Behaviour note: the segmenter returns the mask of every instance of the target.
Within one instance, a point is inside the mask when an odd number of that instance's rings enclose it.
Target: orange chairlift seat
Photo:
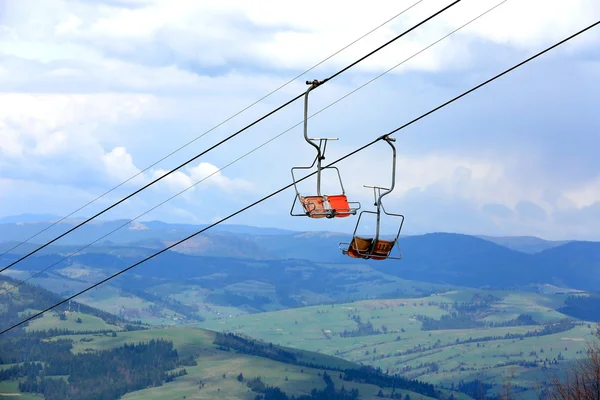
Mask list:
[[[357,214],[356,213],[356,209],[352,208],[349,203],[345,194],[339,195],[306,196],[299,196],[299,199],[304,209],[305,213],[300,215],[307,215],[313,218],[333,217],[342,218]]]
[[[305,82],[310,85],[305,95],[304,112],[304,138],[317,152],[316,158],[310,166],[306,167],[295,167],[291,169],[292,176],[296,193],[290,213],[293,216],[307,216],[311,218],[343,218],[356,214],[360,206],[360,202],[349,202],[345,193],[340,173],[337,167],[322,167],[321,163],[325,158],[324,156],[328,140],[338,140],[338,138],[309,138],[307,132],[308,106],[308,93],[322,83],[315,80]],[[297,186],[294,171],[302,169],[309,170],[316,165],[317,171],[317,194],[305,196],[301,195]],[[337,174],[341,189],[341,194],[325,195],[321,194],[321,185],[322,171],[327,169],[335,170]],[[293,213],[297,202],[301,203],[303,209],[303,213]],[[318,141],[318,145],[314,142]]]
[[[370,253],[370,249],[373,244],[374,240],[373,238],[363,238],[355,235],[349,247],[346,251],[349,256],[353,258],[368,258],[376,260],[384,260],[388,258],[396,242],[397,241],[390,241],[381,239],[377,239]]]
[[[350,243],[340,243],[340,248],[342,253],[354,258],[370,259],[375,260],[398,259],[402,258],[401,252],[398,257],[390,256],[394,246],[398,246],[399,251],[398,239],[401,231],[404,220],[404,216],[400,214],[388,213],[385,209],[382,203],[382,198],[393,191],[395,183],[396,150],[392,142],[396,140],[387,136],[383,138],[391,147],[393,152],[392,184],[390,189],[381,187],[363,185],[368,188],[372,188],[374,192],[376,211],[361,211]],[[381,210],[385,215],[400,218],[400,225],[396,235],[392,240],[382,239],[380,236],[380,228]],[[356,232],[359,226],[363,213],[373,214],[376,215],[376,231],[374,236],[370,237],[365,237],[357,236]]]

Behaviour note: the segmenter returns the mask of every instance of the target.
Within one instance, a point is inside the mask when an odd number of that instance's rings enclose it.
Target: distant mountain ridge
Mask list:
[[[62,239],[60,244],[86,244],[105,234],[121,226],[126,225],[105,239],[113,243],[133,243],[151,239],[163,239],[168,240],[176,234],[191,233],[208,226],[208,224],[193,224],[171,223],[160,221],[135,221],[131,223],[127,219],[113,220],[96,219],[78,229],[77,232]],[[51,214],[20,214],[22,215],[0,217],[0,243],[11,241],[22,241],[36,234],[62,218]],[[534,253],[565,244],[571,241],[553,241],[531,236],[498,237],[485,235],[471,235],[515,250],[527,253]],[[290,235],[294,234],[312,236],[318,235],[348,237],[350,233],[323,231],[300,231],[270,227],[262,227],[234,224],[222,224],[211,228],[211,232],[220,231],[243,235]],[[69,228],[84,221],[87,217],[75,217],[66,219],[47,231],[32,239],[29,243],[45,243],[64,231],[59,227],[66,224]],[[423,236],[421,235],[406,235],[410,236]],[[181,235],[176,237],[181,240]]]
[[[571,242],[567,240],[563,241],[553,241],[541,239],[537,237],[529,236],[499,237],[488,236],[482,235],[478,235],[479,238],[490,241],[503,246],[526,253],[534,254],[539,252],[565,244]]]
[[[435,233],[401,237],[400,244],[403,255],[402,261],[369,261],[352,259],[341,254],[337,243],[351,239],[349,234],[326,232],[298,232],[281,229],[222,224],[154,259],[153,264],[169,263],[187,265],[201,263],[204,257],[247,260],[305,260],[315,264],[324,263],[355,265],[365,264],[383,273],[414,281],[474,287],[508,288],[539,284],[550,284],[571,289],[600,290],[600,243],[572,241],[561,242],[529,237],[499,238],[475,236],[451,233]],[[144,222],[132,229],[121,229],[87,249],[77,259],[96,260],[91,263],[97,266],[108,265],[119,266],[136,261],[198,230],[203,226],[184,224],[171,224],[158,221]],[[124,224],[127,220],[103,221],[83,226],[75,233],[60,241],[61,246],[50,245],[36,255],[57,259],[64,256]],[[0,252],[6,251],[22,240],[38,232],[49,223],[29,224],[0,223]],[[1,258],[2,265],[35,248],[36,244],[26,243]],[[33,257],[21,264],[24,269],[38,269],[39,259]],[[66,222],[62,222],[48,231],[50,239],[64,230]],[[181,258],[166,257],[170,253],[181,253],[191,259]],[[177,275],[176,271],[159,272],[166,279],[170,273]],[[41,242],[41,235],[33,240]]]
[[[66,236],[60,240],[60,245],[87,244],[115,230],[106,240],[115,243],[125,244],[154,239],[171,240],[180,239],[209,225],[172,224],[159,221],[139,222],[137,221],[129,224],[130,220],[124,219],[120,220],[93,220],[79,228],[72,234]],[[0,242],[17,241],[23,241],[37,234],[44,229],[50,228],[32,239],[28,243],[44,243],[51,240],[55,237],[85,220],[82,219],[67,219],[49,228],[54,222],[47,220],[40,220],[36,221],[31,216],[23,219],[16,217],[5,217],[1,220],[13,220],[13,222],[0,222]],[[210,232],[226,232],[243,235],[268,235],[289,234],[297,232],[276,228],[267,228],[229,224],[223,224],[212,228]]]

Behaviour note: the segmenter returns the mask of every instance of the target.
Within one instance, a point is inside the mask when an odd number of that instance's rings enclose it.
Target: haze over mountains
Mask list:
[[[350,239],[350,234],[323,232],[297,232],[273,228],[262,228],[238,225],[220,225],[137,268],[136,274],[177,279],[223,268],[223,258],[227,259],[228,273],[232,266],[245,264],[250,260],[263,260],[275,265],[322,264],[366,265],[381,273],[405,279],[432,283],[473,287],[507,288],[522,287],[534,284],[550,284],[565,288],[588,290],[600,290],[600,242],[558,242],[529,237],[498,238],[447,233],[433,233],[422,235],[400,237],[403,260],[386,262],[355,260],[341,254],[337,243]],[[70,259],[69,264],[81,264],[96,268],[123,268],[198,230],[203,226],[152,221],[127,225]],[[13,268],[18,269],[37,270],[61,259],[65,256],[125,224],[127,220],[112,221],[93,221],[26,260]],[[5,252],[21,241],[49,226],[51,222],[32,222],[36,220],[53,220],[53,216],[28,216],[4,217],[7,222],[0,224],[0,251]],[[66,220],[1,257],[2,265],[7,263],[68,229],[79,221]],[[165,269],[155,268],[166,264],[177,267]],[[252,278],[260,279],[262,271]]]

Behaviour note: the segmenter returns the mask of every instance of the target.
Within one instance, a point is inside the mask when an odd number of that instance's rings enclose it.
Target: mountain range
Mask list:
[[[251,260],[261,260],[285,268],[302,263],[314,265],[323,264],[364,265],[381,273],[407,280],[468,287],[510,288],[541,284],[550,284],[561,287],[586,290],[600,290],[600,243],[594,242],[570,241],[558,242],[529,237],[509,237],[500,238],[449,233],[436,233],[400,237],[403,260],[369,261],[352,259],[342,254],[338,247],[339,242],[348,241],[351,235],[328,232],[298,232],[281,229],[222,224],[149,261],[148,266],[138,268],[135,273],[176,279],[201,275],[197,266],[204,265],[203,270],[228,272],[224,268],[225,259],[228,266],[246,264]],[[123,268],[202,228],[201,225],[173,224],[157,221],[130,224],[85,249],[82,253],[70,258],[70,262],[104,269]],[[79,220],[64,220],[26,243],[13,249],[17,244],[50,226],[51,222],[33,222],[34,216],[3,218],[14,222],[0,223],[0,252],[9,252],[0,258],[2,264],[8,263],[73,226]],[[51,245],[17,265],[19,269],[39,270],[41,265],[57,262],[71,253],[127,223],[127,219],[111,221],[92,221],[59,241],[60,245]],[[252,279],[262,279],[259,272]],[[174,264],[178,268],[163,268]]]

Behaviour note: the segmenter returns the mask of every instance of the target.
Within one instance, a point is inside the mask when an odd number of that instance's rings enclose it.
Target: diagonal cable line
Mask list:
[[[224,139],[159,177],[115,203],[82,222],[46,243],[9,264],[0,270],[2,272],[39,251],[82,226],[113,208],[161,180],[214,149],[241,133],[282,109],[304,96],[303,92],[270,112],[257,120]],[[370,56],[424,24],[460,2],[461,0],[455,0],[455,1],[420,22],[359,59],[343,69],[344,71]],[[326,79],[319,85],[315,89],[322,86],[327,82],[342,73],[338,72]]]
[[[108,236],[140,218],[199,184],[207,179],[232,165],[271,142],[287,133],[302,124],[303,120],[296,124],[231,162],[215,171],[211,174],[186,188],[131,220],[121,225],[113,230],[81,248],[71,253],[62,259],[39,271],[34,273],[29,277],[12,286],[0,293],[1,295],[13,290],[22,284],[45,272],[49,269],[75,255]],[[358,87],[349,92],[328,105],[309,116],[308,119],[312,118],[363,88],[391,71],[407,62],[475,21],[497,8],[509,0],[502,0],[501,2],[470,20],[447,34],[419,51]]]
[[[296,80],[363,39],[405,13],[425,0],[419,0],[410,6],[401,11],[390,18],[324,59],[270,92],[244,108],[198,136],[176,149],[170,153],[129,178],[80,207],[64,217],[54,222],[50,225],[4,252],[0,254],[0,257],[8,253],[17,248],[68,218],[122,186],[150,169],[193,143],[231,120],[277,92],[290,84]]]
[[[7,328],[0,332],[1,335],[29,321],[58,306],[63,304],[84,293],[124,273],[149,260],[194,237],[257,205],[258,204],[294,186],[293,182],[243,208],[188,236],[126,268],[94,284],[31,316]],[[388,136],[401,130],[413,124],[484,86],[557,47],[600,24],[600,20],[562,40],[508,69],[436,107],[403,125],[377,138],[361,147],[330,163],[323,168],[327,168],[369,147]],[[315,170],[314,172],[296,181],[297,183],[302,181],[317,173]]]

